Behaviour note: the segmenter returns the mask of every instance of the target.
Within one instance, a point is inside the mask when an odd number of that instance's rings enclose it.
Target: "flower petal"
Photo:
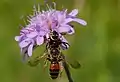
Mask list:
[[[28,38],[35,38],[33,37],[37,36],[37,32],[32,32],[26,35]]]
[[[66,18],[64,22],[64,24],[66,24],[74,20],[72,19],[74,18]]]
[[[28,56],[32,56],[33,44],[31,44],[30,46],[29,44],[28,51]]]
[[[57,17],[58,15],[57,19],[59,23],[62,23],[66,17],[65,13],[57,13]]]
[[[49,34],[47,32],[46,36],[47,40],[49,38]]]
[[[21,50],[21,55],[27,54],[26,53],[28,48],[26,47],[22,48],[20,48]]]
[[[73,21],[78,22],[80,24],[85,25],[83,26],[87,25],[87,22],[81,19],[75,18],[74,17]]]
[[[19,43],[19,45],[22,49],[23,48],[29,45],[31,41],[29,40],[31,39],[26,39],[22,41]]]
[[[43,44],[44,40],[44,38],[39,36],[36,38],[36,42],[38,46],[39,45]]]
[[[57,29],[58,31],[58,32],[62,33],[63,32],[69,32],[69,31],[71,27],[68,25],[64,25],[62,26]]]
[[[45,35],[47,30],[46,31],[42,29],[41,30],[39,33],[39,36],[44,36]]]
[[[71,11],[68,15],[75,16],[78,14],[78,9],[75,9]]]
[[[74,33],[75,33],[74,27],[73,29],[72,26],[68,32],[69,35],[70,33],[70,35]]]
[[[28,53],[28,48],[26,46],[25,48],[21,48],[22,61],[25,62],[28,60],[28,55],[27,51]]]
[[[15,36],[15,40],[18,41],[20,40],[20,36]]]

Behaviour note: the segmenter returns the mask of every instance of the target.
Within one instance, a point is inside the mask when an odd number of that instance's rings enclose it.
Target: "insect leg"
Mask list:
[[[64,69],[62,61],[64,61],[64,57],[61,51],[59,55],[58,54],[58,59],[57,59],[59,62],[60,68],[60,72],[59,76],[61,77]]]
[[[48,63],[47,60],[48,59],[45,59],[44,64],[44,68],[46,68]]]
[[[45,58],[44,64],[44,68],[48,67],[47,66],[47,62],[49,57],[47,56],[49,56],[48,52],[44,52],[46,53],[42,55],[41,58]]]
[[[70,45],[66,42],[62,42],[62,43],[66,48],[67,50]]]
[[[47,42],[46,45],[46,51],[49,47],[49,44]]]
[[[59,77],[61,77],[64,69],[63,64],[62,62],[59,62],[60,66],[60,72]]]

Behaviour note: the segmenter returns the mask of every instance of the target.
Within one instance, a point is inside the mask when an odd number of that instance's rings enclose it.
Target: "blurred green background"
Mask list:
[[[71,45],[71,47],[66,51],[64,53],[81,62],[82,67],[81,68],[76,70],[71,68],[70,70],[75,81],[76,82],[120,82],[120,0],[56,0],[57,6],[58,9],[67,8],[69,12],[70,11],[75,8],[78,8],[80,12],[79,13],[78,17],[79,17],[87,21],[88,25],[86,26],[85,27],[76,23],[73,23],[75,27],[76,32],[74,35],[70,36],[66,36],[68,40]],[[63,72],[63,76],[57,80],[54,81],[50,79],[48,69],[49,68],[43,69],[43,64],[38,65],[40,66],[35,67],[31,67],[23,63],[21,60],[20,50],[18,44],[14,39],[15,35],[19,35],[20,28],[19,27],[20,24],[24,25],[22,18],[26,18],[27,15],[31,14],[33,9],[33,5],[38,3],[42,4],[45,2],[42,0],[0,0],[0,82],[68,82],[66,75]],[[34,55],[38,54],[43,52],[44,47],[40,47],[42,48],[37,49]]]

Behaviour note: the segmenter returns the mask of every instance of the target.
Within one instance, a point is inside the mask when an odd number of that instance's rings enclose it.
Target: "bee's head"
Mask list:
[[[53,40],[55,40],[59,38],[59,34],[55,31],[54,30],[50,32],[50,38]]]

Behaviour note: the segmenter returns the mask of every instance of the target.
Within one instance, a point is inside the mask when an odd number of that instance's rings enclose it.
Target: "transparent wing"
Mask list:
[[[40,62],[42,58],[45,58],[45,60],[48,53],[47,54],[46,49],[41,57],[41,55],[34,58],[29,59],[28,61],[28,65],[33,66],[37,66]]]
[[[40,57],[38,55],[37,57],[29,59],[27,63],[29,66],[37,66],[40,62]]]
[[[72,68],[77,69],[81,67],[81,64],[79,63],[80,62],[71,57],[67,55],[65,55],[63,54],[67,63],[72,67]]]
[[[37,66],[40,62],[41,58],[43,58],[45,56],[46,52],[46,50],[45,50],[43,55],[42,56],[40,55],[36,57],[30,57],[28,56],[28,52],[27,48],[26,48],[22,50],[22,57],[23,55],[22,59],[24,63],[25,62],[30,66]],[[33,51],[39,46],[35,45],[33,47]]]
[[[81,64],[76,60],[71,60],[73,61],[68,61],[68,62],[72,68],[73,68],[77,69],[81,67]]]
[[[65,72],[69,81],[69,82],[73,82],[73,81],[69,68],[70,65],[71,67],[76,69],[81,67],[80,63],[72,58],[69,57],[71,56],[67,56],[62,53],[61,52],[62,58],[63,56],[64,61],[62,61],[63,66],[65,70]]]

